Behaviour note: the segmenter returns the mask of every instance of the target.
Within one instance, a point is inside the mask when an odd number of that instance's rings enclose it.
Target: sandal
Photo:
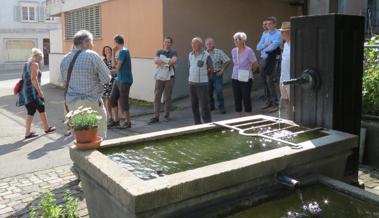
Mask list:
[[[70,130],[67,130],[64,134],[65,137],[67,137],[71,135],[72,134]]]
[[[46,135],[48,133],[54,132],[56,129],[56,127],[48,127],[47,131],[46,129],[45,131]]]
[[[25,136],[25,139],[28,139],[33,138],[38,136],[39,135],[34,132],[30,132],[29,134]]]

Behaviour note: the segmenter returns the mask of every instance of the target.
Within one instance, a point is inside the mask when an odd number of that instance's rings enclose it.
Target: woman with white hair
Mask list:
[[[255,72],[258,67],[256,55],[252,49],[246,45],[247,35],[243,32],[236,32],[233,37],[235,45],[235,48],[232,49],[232,58],[234,63],[232,77],[232,83],[236,115],[238,117],[240,117],[242,112],[242,103],[243,103],[245,113],[252,113],[251,95],[251,91],[253,76],[253,72]]]
[[[31,126],[35,112],[38,110],[44,129],[45,133],[55,132],[56,128],[48,125],[47,114],[46,116],[45,109],[44,96],[43,92],[41,88],[41,73],[40,68],[41,62],[43,58],[43,54],[41,50],[37,48],[33,48],[31,57],[30,57],[28,62],[24,65],[22,77],[23,81],[23,85],[18,95],[18,99],[16,105],[20,107],[21,106],[25,106],[27,111],[25,139],[33,138],[38,136],[35,132],[31,132]]]

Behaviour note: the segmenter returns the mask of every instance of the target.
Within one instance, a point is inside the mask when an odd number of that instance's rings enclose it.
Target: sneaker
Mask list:
[[[169,115],[167,113],[164,117],[165,121],[169,121],[170,119]]]
[[[279,109],[278,105],[274,105],[270,108],[269,108],[268,112],[271,113],[277,112]]]
[[[120,122],[115,122],[117,121],[110,120],[107,125],[108,128],[116,127],[120,126]]]
[[[151,118],[149,122],[148,123],[148,124],[152,124],[157,123],[159,122],[159,118],[154,117],[152,118]]]
[[[260,109],[264,110],[269,108],[273,106],[271,103],[267,103],[266,106],[265,106]]]
[[[131,123],[129,122],[125,122],[127,121],[120,123],[120,124],[119,128],[122,129],[131,128]]]

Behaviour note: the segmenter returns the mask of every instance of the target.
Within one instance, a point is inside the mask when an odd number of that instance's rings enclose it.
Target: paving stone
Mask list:
[[[21,193],[12,193],[8,195],[6,195],[5,194],[4,199],[11,199],[17,197],[22,196]]]
[[[0,193],[0,196],[4,196],[12,194],[12,192],[11,191],[8,191]]]
[[[8,206],[2,209],[0,209],[0,215],[7,213],[13,212],[13,209],[10,207]]]

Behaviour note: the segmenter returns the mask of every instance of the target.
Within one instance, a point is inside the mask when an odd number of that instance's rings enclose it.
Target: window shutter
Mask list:
[[[14,6],[14,21],[19,22],[21,21],[21,7],[19,6]]]
[[[44,6],[40,6],[39,8],[38,6],[38,21],[40,22],[44,22],[46,18],[45,15],[46,15],[45,12],[45,8]]]
[[[101,38],[101,10],[100,6],[92,6],[94,7],[89,7],[76,10],[68,12],[65,13],[65,38],[68,39],[72,39],[72,38],[76,32],[80,30],[85,29],[91,32],[93,35],[95,39],[100,38]]]

